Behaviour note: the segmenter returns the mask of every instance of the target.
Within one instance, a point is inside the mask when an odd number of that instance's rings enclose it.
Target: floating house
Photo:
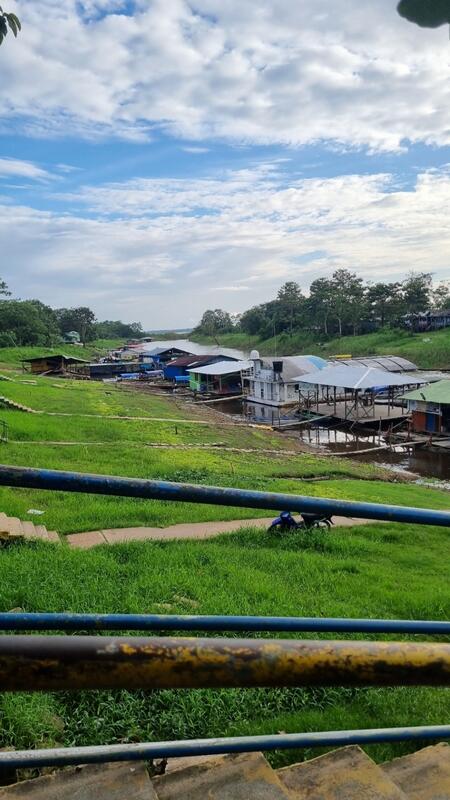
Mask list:
[[[205,366],[196,367],[188,370],[190,377],[189,386],[193,391],[207,394],[211,394],[219,396],[226,395],[238,395],[242,393],[243,380],[251,375],[253,366],[251,361],[229,361],[221,361]]]
[[[404,395],[403,399],[407,401],[408,407],[412,417],[412,429],[418,433],[427,433],[450,434],[450,379],[445,379],[408,393]]]
[[[402,418],[406,416],[402,403],[402,394],[406,387],[416,387],[426,382],[417,375],[404,373],[394,373],[372,367],[339,363],[330,365],[323,369],[297,376],[296,380],[299,387],[299,411],[314,411],[318,416],[333,417],[341,420],[364,423],[382,420],[386,418]]]
[[[197,356],[190,355],[177,358],[166,363],[163,368],[164,376],[166,380],[170,380],[182,383],[181,378],[186,378],[189,383],[189,370],[198,367],[206,366],[224,360],[233,360],[231,359],[226,359],[222,356],[216,355],[207,355]]]
[[[166,340],[154,341],[148,344],[140,344],[124,352],[145,361],[152,360],[164,364],[176,358],[189,355],[194,356],[212,355],[239,360],[245,360],[246,356],[242,351],[224,347],[217,345],[203,345],[184,339],[178,339],[176,340]]]
[[[25,359],[22,359],[22,367],[25,372],[30,372],[33,374],[59,374],[71,371],[71,367],[75,365],[84,365],[88,363],[87,360],[59,353],[61,354],[52,354]]]
[[[299,380],[298,375],[309,373],[313,370],[320,370],[327,366],[327,362],[323,359],[313,355],[281,357],[260,356],[258,351],[252,351],[249,358],[253,366],[253,370],[247,381],[247,401],[278,407],[290,405],[298,402]]]

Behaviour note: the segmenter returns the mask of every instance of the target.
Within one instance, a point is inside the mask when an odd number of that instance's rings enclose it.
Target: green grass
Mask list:
[[[386,523],[276,539],[260,532],[242,532],[209,541],[152,542],[102,547],[83,552],[38,543],[9,545],[0,551],[0,611],[21,608],[27,611],[151,612],[429,618],[446,619],[450,610],[447,568],[448,530]],[[1,382],[0,394],[32,407],[70,416],[54,416],[1,409],[0,418],[8,421],[10,441],[2,446],[2,461],[9,464],[146,478],[154,478],[291,493],[449,509],[449,493],[412,484],[381,468],[344,459],[297,452],[296,439],[262,429],[228,425],[212,412],[184,405],[172,398],[156,397],[113,385],[39,378],[34,386],[21,382],[24,376],[10,372],[14,380]],[[18,747],[80,744],[300,730],[443,723],[448,719],[449,692],[437,689],[357,690],[325,689],[62,693],[30,695],[4,694],[0,701],[0,746]],[[254,510],[0,487],[0,510],[20,518],[37,521],[27,510],[34,507],[46,512],[37,520],[62,533],[137,525],[166,526],[177,522],[249,518],[259,514]],[[380,760],[409,749],[401,744],[395,748],[380,746],[372,752]],[[274,764],[297,759],[299,753],[274,754]],[[212,425],[195,424],[205,415]],[[226,448],[247,448],[253,452],[234,452]]]
[[[0,366],[4,365],[10,367],[21,367],[22,359],[33,358],[53,353],[58,354],[63,353],[75,357],[88,360],[96,356],[104,354],[108,350],[118,347],[124,344],[124,340],[113,339],[111,340],[98,340],[88,344],[84,347],[80,346],[67,344],[63,342],[52,347],[40,346],[8,347],[4,347],[0,348]]]
[[[19,375],[12,381],[2,382],[0,391],[9,398],[34,408],[74,416],[54,416],[3,409],[0,416],[9,426],[9,443],[2,445],[2,461],[14,465],[171,480],[306,494],[316,493],[350,499],[357,498],[402,504],[446,506],[448,494],[405,483],[392,483],[393,475],[384,469],[341,459],[298,453],[295,439],[262,429],[225,424],[204,410],[181,405],[172,398],[159,397],[100,383],[37,378],[35,386],[24,383]],[[10,515],[30,520],[29,508],[37,508],[45,512],[42,520],[48,528],[63,533],[137,525],[170,525],[178,522],[249,518],[255,516],[255,510],[95,496],[70,494],[1,487],[0,492],[1,509]],[[306,481],[316,476],[329,478],[316,484]],[[199,425],[204,415],[210,420],[210,425]],[[244,454],[233,450],[252,450]]]
[[[358,336],[349,336],[333,339],[327,342],[317,343],[308,333],[299,332],[291,336],[284,334],[265,340],[239,333],[220,336],[219,341],[224,346],[241,348],[245,350],[256,348],[263,354],[310,354],[320,355],[325,358],[339,354],[348,354],[353,356],[386,355],[397,355],[405,357],[425,369],[450,369],[450,328],[435,332],[420,334],[412,334],[405,330],[394,330],[386,328],[375,333]],[[200,337],[199,341],[205,343],[214,341],[206,337]]]
[[[450,609],[446,558],[441,557],[448,547],[448,530],[413,526],[373,525],[310,535],[294,534],[281,539],[257,532],[242,532],[205,542],[137,543],[78,552],[39,544],[4,548],[0,560],[0,610],[20,607],[27,611],[124,612],[338,616],[447,619]],[[112,692],[4,695],[0,702],[0,746],[67,745],[285,731],[320,730],[414,724],[443,724],[448,718],[450,693],[443,689],[333,689]],[[381,745],[372,751],[380,760],[408,750],[411,745]],[[275,753],[274,761],[278,764],[313,753]]]

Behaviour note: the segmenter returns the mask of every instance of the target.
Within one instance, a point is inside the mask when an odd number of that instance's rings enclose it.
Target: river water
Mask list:
[[[386,441],[376,433],[365,434],[349,432],[339,428],[305,424],[299,429],[289,428],[289,435],[297,437],[301,441],[317,449],[318,454],[335,453],[351,453],[353,459],[386,467],[399,472],[412,472],[424,478],[431,478],[446,482],[450,481],[450,451],[441,451],[437,449],[407,448],[401,445],[395,445],[393,449],[378,449]],[[228,400],[214,405],[215,409],[239,420],[245,419],[258,423],[279,426],[299,419],[292,410],[275,408],[258,404],[250,404],[240,400]]]

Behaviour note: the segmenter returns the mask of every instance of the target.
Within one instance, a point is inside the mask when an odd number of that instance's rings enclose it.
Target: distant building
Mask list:
[[[442,310],[428,311],[408,314],[403,316],[403,322],[404,326],[415,332],[426,332],[438,330],[448,327],[450,327],[450,308]]]
[[[253,371],[247,381],[247,401],[279,407],[297,403],[299,387],[298,375],[310,373],[315,369],[320,370],[327,366],[327,362],[323,359],[314,355],[281,357],[260,356],[258,351],[252,351],[250,358],[253,365]]]
[[[187,377],[189,380],[189,370],[198,367],[206,366],[215,362],[233,359],[226,359],[222,356],[216,355],[205,355],[199,356],[187,355],[179,357],[168,362],[163,366],[164,376],[167,380],[176,381],[183,377]]]
[[[79,358],[62,354],[51,354],[44,356],[39,356],[32,358],[22,360],[22,364],[23,370],[35,374],[59,374],[70,371],[71,366],[87,364],[86,360]]]
[[[444,379],[406,394],[403,399],[407,400],[408,408],[412,415],[412,427],[415,432],[422,433],[427,433],[450,434],[450,379]]]

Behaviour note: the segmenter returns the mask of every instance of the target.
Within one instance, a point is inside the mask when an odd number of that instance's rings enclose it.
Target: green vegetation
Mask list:
[[[312,615],[448,618],[450,602],[445,554],[448,543],[447,530],[386,524],[365,526],[277,538],[259,531],[241,532],[211,540],[133,543],[82,551],[36,543],[6,545],[0,552],[0,611],[20,608],[29,611],[129,612]],[[448,493],[395,479],[387,470],[347,460],[299,452],[296,437],[231,423],[214,410],[112,384],[31,377],[9,370],[10,381],[1,381],[0,394],[38,410],[36,415],[2,408],[0,415],[9,424],[10,442],[3,445],[2,461],[8,464],[183,481],[447,509]],[[391,725],[443,723],[448,715],[448,691],[434,689],[362,690],[336,689],[292,690],[255,690],[63,693],[30,695],[5,694],[0,700],[0,745],[17,747],[82,744],[266,732]],[[255,510],[17,489],[0,488],[0,509],[8,514],[37,521],[28,511],[31,507],[45,512],[39,521],[62,533],[137,525],[166,526],[177,522],[250,518],[259,514]],[[373,754],[381,760],[408,747],[376,747]],[[296,753],[274,754],[275,764],[299,757]],[[10,352],[10,366],[19,359]]]
[[[105,355],[108,351],[116,347],[123,345],[123,340],[118,339],[110,340],[104,340],[100,339],[84,346],[75,345],[64,343],[55,344],[51,346],[0,347],[0,370],[4,367],[16,369],[21,367],[22,359],[33,358],[53,353],[57,354],[61,353],[78,358],[89,360]],[[34,376],[24,374],[23,378],[34,378]]]
[[[442,557],[448,546],[448,531],[440,529],[389,524],[336,529],[331,533],[295,534],[281,538],[258,532],[242,532],[208,541],[135,543],[81,552],[42,545],[11,546],[3,551],[0,561],[0,607],[3,612],[18,607],[31,611],[123,612],[311,615],[447,619],[450,609],[446,559]],[[405,688],[360,690],[346,689],[253,690],[61,693],[37,695],[5,695],[0,702],[0,734],[2,746],[26,747],[59,744],[66,745],[284,731],[320,730],[413,724],[444,724],[448,716],[449,690]],[[409,745],[380,746],[372,753],[380,760],[407,751]],[[275,763],[297,759],[298,753],[276,754]]]
[[[409,359],[423,369],[450,369],[450,327],[439,331],[416,334],[400,329],[385,328],[376,332],[357,336],[346,336],[319,343],[310,335],[304,333],[284,334],[266,339],[262,339],[257,336],[249,336],[243,333],[232,333],[220,335],[218,339],[222,346],[241,348],[247,350],[256,348],[263,354],[275,355],[312,354],[319,355],[325,358],[340,354],[348,354],[354,356],[383,355],[398,355]],[[204,343],[217,343],[215,338],[195,335],[194,340]]]
[[[0,394],[43,413],[31,414],[4,408],[0,416],[9,426],[9,443],[3,445],[2,461],[17,465],[183,481],[302,494],[315,494],[345,499],[364,498],[379,502],[445,507],[449,496],[444,492],[392,481],[392,474],[383,469],[342,459],[299,453],[297,439],[259,428],[236,425],[210,410],[177,403],[173,398],[154,396],[118,385],[37,377],[31,385],[20,375],[15,375],[15,380],[1,382]],[[93,496],[62,493],[13,489],[3,486],[0,490],[1,509],[9,514],[29,520],[28,509],[37,508],[45,512],[42,518],[48,528],[63,533],[137,525],[165,526],[179,522],[250,518],[255,516],[255,510]],[[312,484],[307,479],[325,476],[329,479]]]

